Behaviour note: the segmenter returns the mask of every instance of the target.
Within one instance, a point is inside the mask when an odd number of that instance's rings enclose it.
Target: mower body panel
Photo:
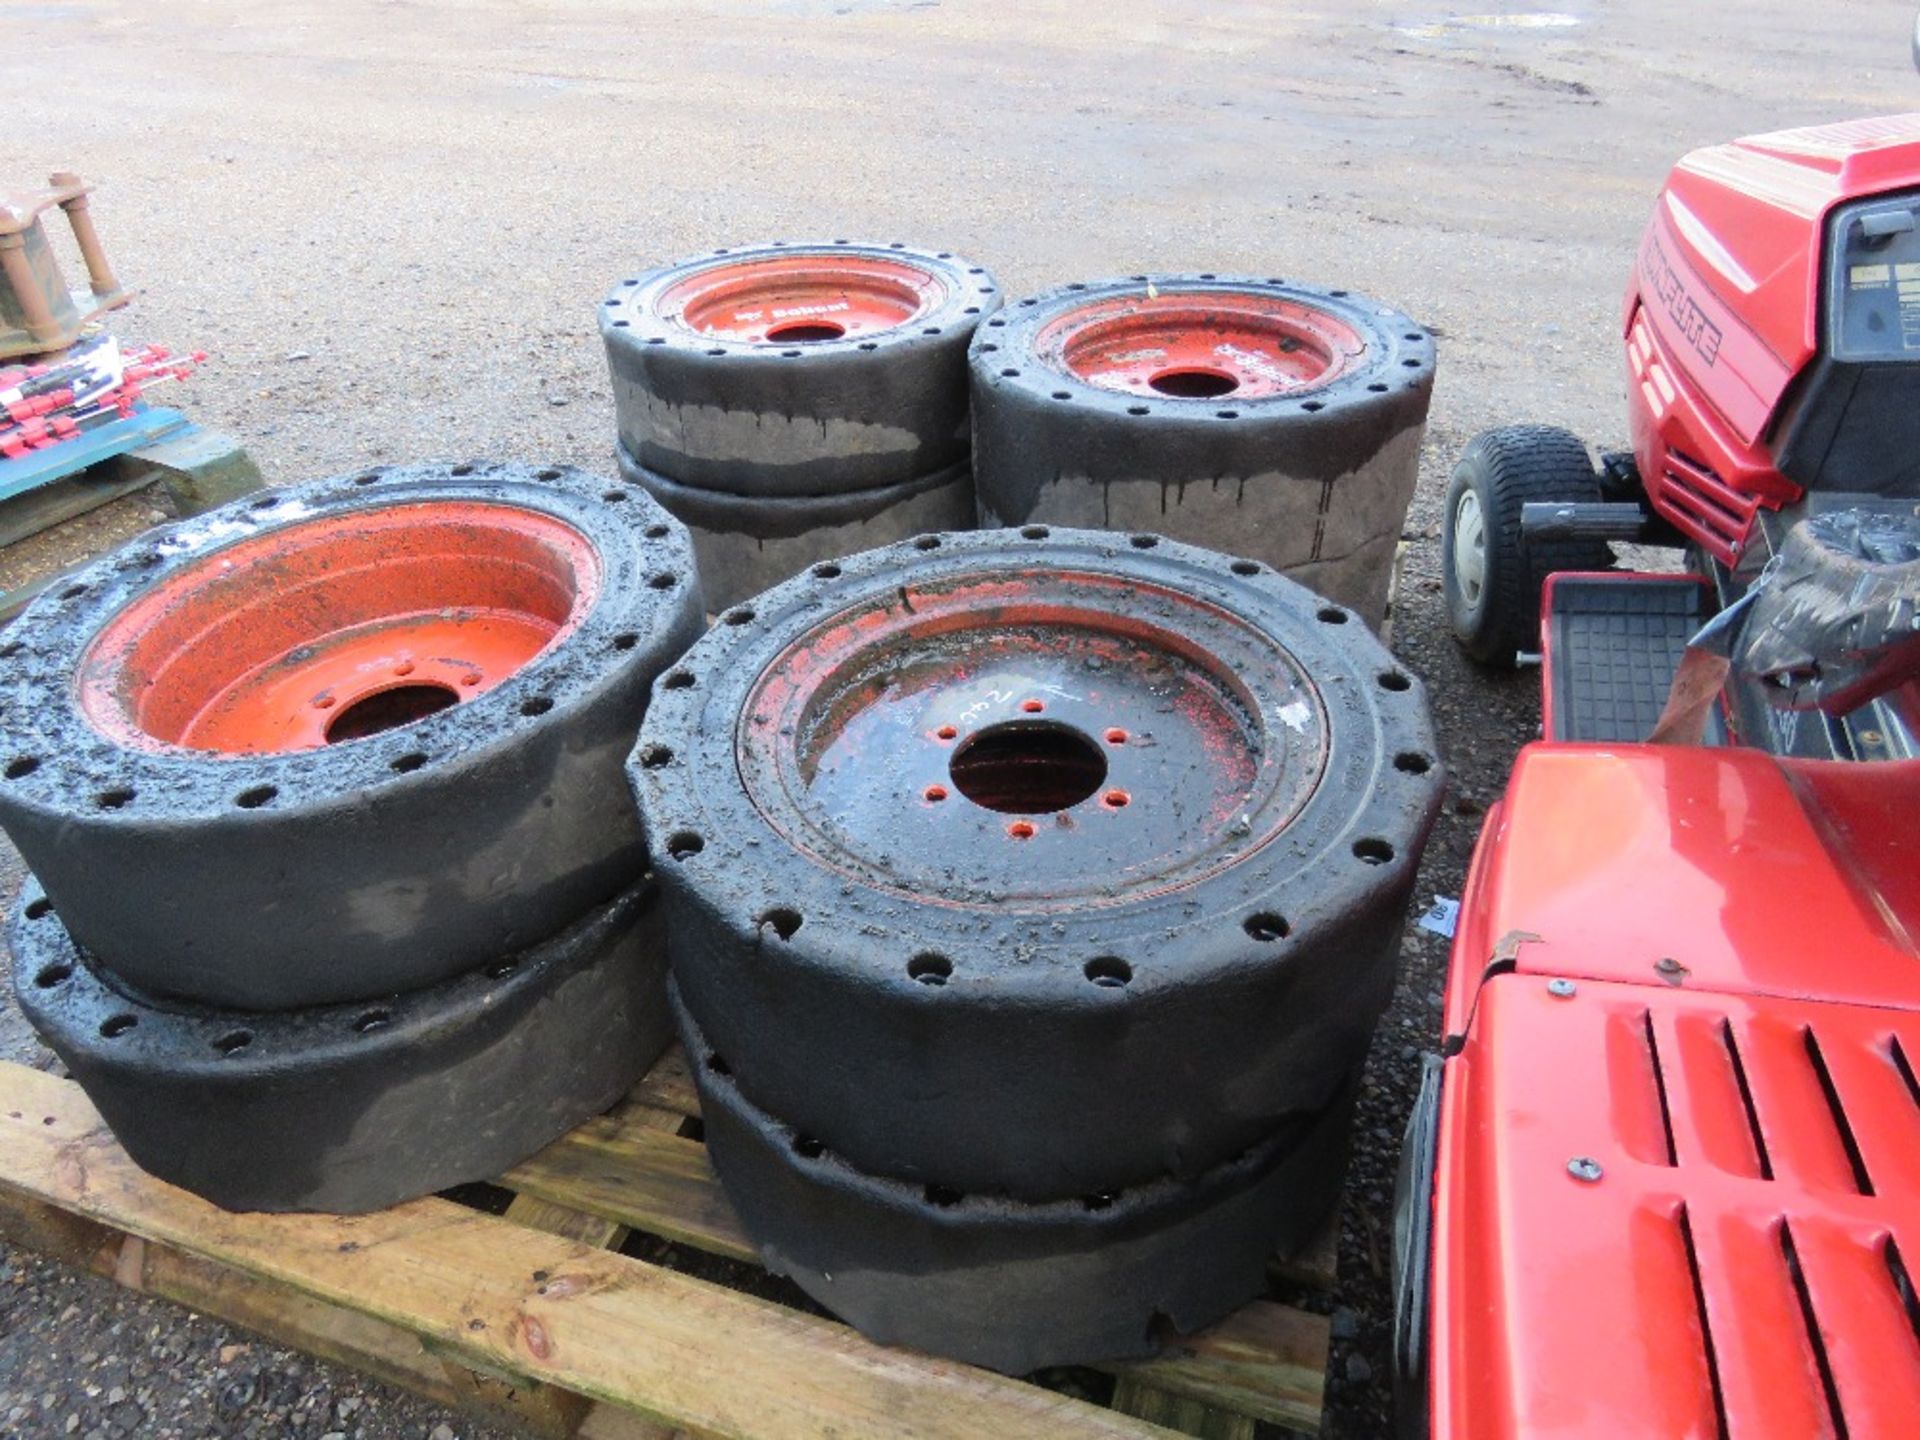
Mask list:
[[[1920,1412],[1920,1351],[1913,1287],[1920,1265],[1920,1109],[1912,1089],[1920,1052],[1920,1013],[1588,980],[1556,993],[1540,975],[1501,974],[1485,983],[1465,1047],[1448,1061],[1441,1103],[1431,1293],[1432,1434],[1452,1440],[1612,1440],[1618,1436],[1785,1437],[1909,1435]]]
[[[1441,1440],[1535,1437],[1892,1435],[1911,1433],[1920,1406],[1920,1038],[1920,878],[1911,862],[1920,763],[1807,762],[1743,748],[1547,743],[1523,749],[1504,798],[1489,811],[1466,882],[1446,997],[1435,1160],[1401,1205],[1431,1217],[1431,1250],[1399,1257],[1403,1274],[1426,1273],[1418,1296],[1427,1347],[1401,1364],[1421,1379],[1431,1436]]]
[[[1848,376],[1818,388],[1814,413],[1804,407],[1805,376],[1833,350],[1823,336],[1823,293],[1828,278],[1829,216],[1852,201],[1920,187],[1920,113],[1778,132],[1697,150],[1674,166],[1644,233],[1623,306],[1630,428],[1636,459],[1652,508],[1723,565],[1736,562],[1758,510],[1791,504],[1804,487],[1782,469],[1781,443],[1794,437],[1792,470],[1803,480],[1829,472],[1829,459],[1855,465],[1862,448],[1848,439],[1883,429],[1888,417],[1920,406],[1895,406],[1888,396],[1905,393],[1905,376],[1881,384],[1857,410],[1848,411],[1855,387]],[[1889,448],[1869,439],[1869,453],[1888,453]],[[1882,488],[1843,477],[1848,488]]]

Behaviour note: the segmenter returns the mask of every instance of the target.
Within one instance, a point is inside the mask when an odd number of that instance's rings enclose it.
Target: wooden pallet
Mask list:
[[[706,1160],[692,1082],[679,1049],[670,1050],[618,1108],[584,1125],[499,1179],[511,1196],[503,1216],[437,1196],[361,1217],[230,1214],[143,1173],[123,1154],[76,1083],[0,1062],[0,1230],[16,1241],[292,1347],[542,1436],[611,1440],[667,1440],[684,1435],[742,1437],[915,1436],[935,1440],[1195,1435],[1251,1440],[1257,1422],[1317,1433],[1328,1350],[1328,1320],[1291,1306],[1261,1300],[1154,1359],[1102,1367],[1115,1378],[1111,1408],[961,1364],[873,1345],[839,1322],[619,1252],[633,1234],[734,1263],[706,1267],[766,1280]],[[1275,1268],[1287,1282],[1325,1288],[1332,1283],[1332,1226],[1321,1242]]]

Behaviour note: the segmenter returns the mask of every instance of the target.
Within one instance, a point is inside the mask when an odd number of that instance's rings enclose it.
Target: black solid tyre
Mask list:
[[[656,674],[698,636],[704,619],[686,530],[643,495],[577,469],[466,464],[380,469],[274,491],[159,530],[81,571],[38,601],[6,634],[6,748],[0,754],[0,821],[82,947],[147,993],[251,1009],[290,1008],[416,989],[540,941],[636,882],[646,858],[620,768]],[[297,692],[281,711],[281,692],[245,688],[379,646],[417,623],[422,641],[388,672]],[[387,702],[421,696],[444,709],[371,734],[398,716]],[[354,721],[343,743],[318,743],[298,725]],[[203,727],[231,720],[258,728],[215,736]],[[473,659],[511,641],[519,658]]]
[[[1342,1185],[1356,1082],[1345,1078],[1321,1113],[1298,1117],[1235,1157],[1186,1181],[1163,1176],[1137,1186],[1033,1205],[867,1173],[744,1097],[720,1056],[675,1006],[701,1097],[705,1138],[715,1170],[769,1271],[789,1276],[809,1295],[878,1343],[913,1348],[1018,1375],[1042,1367],[1136,1357],[1210,1324],[1265,1291],[1265,1262],[1306,1242],[1336,1201]]]
[[[663,947],[650,888],[644,883],[534,947],[416,992],[341,1005],[264,1013],[163,1005],[133,994],[78,949],[36,883],[26,883],[9,931],[15,993],[29,1022],[68,1067],[128,1154],[148,1172],[232,1210],[366,1212],[455,1185],[492,1178],[619,1099],[645,1071],[671,1036]]]
[[[1419,447],[1435,377],[1436,353],[1432,335],[1405,314],[1351,291],[1252,277],[1141,275],[1129,279],[1070,284],[1017,302],[979,328],[971,353],[975,471],[983,526],[1041,523],[1115,528],[1151,527],[1181,541],[1252,555],[1379,622],[1392,561],[1417,474]]]
[[[642,489],[688,527],[694,541],[706,604],[715,611],[734,606],[818,563],[921,533],[972,528],[975,508],[971,469],[965,460],[912,483],[810,498],[745,497],[680,485],[637,464],[621,445],[616,446],[621,478]]]
[[[674,970],[688,1009],[750,1098],[870,1172],[1036,1201],[1087,1194],[1165,1173],[1192,1177],[1324,1103],[1358,1062],[1392,985],[1406,901],[1443,787],[1421,689],[1352,616],[1262,566],[1158,539],[1035,528],[928,537],[824,565],[730,612],[659,684],[630,767],[668,907]]]
[[[1522,507],[1529,502],[1594,502],[1601,499],[1601,483],[1583,441],[1566,430],[1542,425],[1514,425],[1483,432],[1468,445],[1454,469],[1446,495],[1442,535],[1443,586],[1450,619],[1461,647],[1481,664],[1512,668],[1520,652],[1538,649],[1541,589],[1548,575],[1558,571],[1606,568],[1613,559],[1605,543],[1588,540],[1527,542],[1521,532]]]
[[[966,352],[976,324],[1001,303],[988,271],[950,254],[903,245],[833,242],[730,247],[661,267],[622,282],[599,308],[599,325],[610,363],[620,443],[640,465],[679,484],[741,496],[807,498],[912,483],[965,459],[969,448]]]

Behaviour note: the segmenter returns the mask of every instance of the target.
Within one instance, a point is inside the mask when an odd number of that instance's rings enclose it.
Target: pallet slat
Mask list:
[[[119,1149],[77,1086],[14,1064],[0,1064],[0,1190],[44,1203],[397,1326],[480,1367],[521,1374],[636,1410],[649,1420],[711,1436],[800,1437],[909,1433],[930,1440],[1033,1434],[1054,1437],[1150,1437],[1166,1433],[1143,1422],[966,1366],[870,1345],[844,1327],[663,1269],[430,1198],[362,1217],[232,1215],[143,1174]]]
[[[695,1104],[682,1052],[676,1046],[635,1090],[633,1100],[612,1115],[589,1121],[502,1178],[511,1189],[732,1259],[753,1262],[756,1253],[741,1229],[700,1144],[658,1129],[664,1099],[680,1114],[679,1096]],[[1132,1412],[1152,1418],[1158,1403],[1142,1396],[1145,1389],[1311,1432],[1319,1427],[1329,1331],[1327,1318],[1279,1305],[1256,1301],[1201,1335],[1189,1337],[1161,1357],[1098,1367],[1134,1382],[1126,1395],[1144,1408]],[[1306,1250],[1273,1268],[1300,1283],[1331,1284],[1334,1230],[1331,1223]]]

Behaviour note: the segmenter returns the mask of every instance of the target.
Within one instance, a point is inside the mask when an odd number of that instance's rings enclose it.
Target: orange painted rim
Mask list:
[[[592,609],[602,582],[597,552],[584,534],[552,516],[504,504],[476,501],[422,501],[305,519],[206,553],[175,569],[114,616],[89,645],[79,668],[79,708],[94,728],[119,743],[145,749],[178,748],[233,755],[303,752],[392,730],[496,688],[564,640]]]
[[[663,317],[690,330],[719,339],[776,345],[799,345],[865,337],[905,325],[938,309],[947,300],[947,284],[932,271],[905,261],[854,254],[804,252],[714,265],[702,269],[662,291],[658,306]]]
[[[1292,395],[1324,386],[1351,370],[1363,358],[1367,345],[1359,331],[1329,310],[1295,298],[1226,289],[1160,289],[1151,293],[1143,287],[1139,292],[1075,307],[1044,326],[1035,338],[1035,350],[1042,362],[1095,388],[1152,399],[1247,400]]]

